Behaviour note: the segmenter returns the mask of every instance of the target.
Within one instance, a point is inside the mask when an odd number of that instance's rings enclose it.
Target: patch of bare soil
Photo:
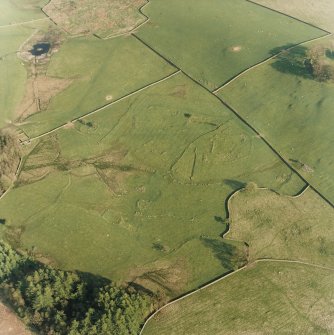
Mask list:
[[[5,304],[0,303],[0,335],[30,335],[32,334],[28,329],[27,331],[26,327],[22,321],[8,308],[4,305]]]
[[[236,53],[241,51],[242,49],[243,48],[239,45],[235,45],[237,46],[233,46],[229,49],[233,52],[237,52]]]
[[[101,0],[97,1],[89,0],[75,0],[71,1],[65,0],[51,0],[43,9],[46,14],[63,29],[69,33],[75,35],[104,32],[108,32],[108,34],[117,34],[129,31],[138,25],[144,20],[143,16],[139,13],[138,9],[147,2],[144,0]]]

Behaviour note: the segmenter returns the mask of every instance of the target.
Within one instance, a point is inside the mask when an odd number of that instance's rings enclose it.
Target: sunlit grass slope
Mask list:
[[[244,262],[244,251],[242,245],[222,240],[220,236],[225,230],[225,203],[227,196],[250,180],[289,195],[297,193],[304,185],[273,152],[215,98],[181,74],[150,88],[92,116],[86,118],[41,140],[27,157],[17,185],[0,203],[1,216],[6,220],[7,238],[21,247],[33,250],[49,257],[65,268],[74,268],[99,274],[122,281],[133,280],[147,287],[158,286],[152,289],[167,291],[173,296],[202,284],[223,273],[239,266]]]
[[[91,111],[144,86],[160,79],[176,70],[144,46],[133,37],[127,37],[103,41],[92,36],[67,40],[61,47],[58,53],[53,56],[47,71],[47,76],[71,80],[71,85],[52,99],[46,110],[29,117],[23,128],[29,136],[36,136]]]
[[[293,198],[279,195],[271,191],[258,189],[251,191],[241,191],[230,200],[230,231],[226,237],[246,242],[249,246],[249,252],[250,260],[261,258],[292,259],[321,265],[334,266],[334,209],[325,202],[312,189],[307,189],[302,195]]]
[[[152,0],[145,9],[145,13],[150,17],[150,22],[140,28],[138,35],[146,42],[180,67],[194,78],[210,89],[214,89],[248,67],[253,65],[268,57],[281,48],[323,35],[323,31],[317,29],[243,0],[228,0],[224,1],[218,0],[172,0],[168,1],[162,0]]]
[[[26,1],[18,0],[0,0],[0,26],[5,25],[15,24],[29,21],[33,20],[47,18],[40,9],[49,1],[45,0],[24,0]]]
[[[334,13],[334,2],[331,0],[293,0],[289,1],[283,0],[252,0],[257,3],[279,11],[305,21],[314,25],[322,28],[332,32],[334,31],[334,23],[332,15],[330,13]]]
[[[289,52],[281,55],[270,62],[247,73],[221,90],[219,95],[231,105],[273,145],[290,163],[307,180],[321,193],[333,203],[334,199],[334,191],[333,168],[334,161],[333,130],[334,115],[333,111],[334,105],[334,81],[320,82],[314,79],[308,70],[305,61],[308,48],[316,46],[330,45],[331,39],[324,39],[308,46],[296,47]],[[328,52],[325,57],[327,63],[334,67],[334,61]]]
[[[287,334],[324,335],[333,333],[334,327],[332,316],[334,312],[332,301],[334,296],[334,271],[322,269],[305,265],[281,263],[262,262],[232,275],[216,284],[165,308],[148,323],[144,330],[143,335],[200,335],[204,334],[229,335],[260,334],[258,335]]]

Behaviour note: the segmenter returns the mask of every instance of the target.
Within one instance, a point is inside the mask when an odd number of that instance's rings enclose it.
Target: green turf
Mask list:
[[[26,1],[18,0],[0,0],[0,25],[7,25],[20,23],[38,19],[43,19],[47,17],[42,13],[41,8],[49,1],[45,0],[24,0]]]
[[[332,177],[334,160],[333,134],[332,127],[334,120],[332,111],[334,107],[334,81],[320,82],[312,78],[303,64],[307,50],[306,46],[293,48],[289,53],[282,55],[268,63],[245,74],[221,90],[219,94],[224,99],[242,116],[262,134],[285,158],[293,167],[321,193],[333,203],[334,199],[334,181]],[[307,46],[318,45],[327,45],[331,41],[324,39]],[[334,61],[327,57],[327,62],[334,65]]]
[[[334,209],[326,203],[310,188],[300,196],[294,197],[281,196],[271,191],[258,189],[253,191],[243,191],[234,196],[230,202],[230,233],[225,237],[247,242],[250,249],[250,260],[261,258],[292,259],[322,265],[332,266],[334,262]]]
[[[150,321],[144,329],[143,335],[186,335],[190,334],[195,335],[209,334],[222,335],[267,334],[291,334],[325,335],[333,333],[333,322],[332,317],[334,310],[332,302],[334,295],[334,271],[296,264],[262,262],[236,273],[212,286],[165,308]]]
[[[120,281],[133,280],[155,290],[167,291],[171,297],[184,292],[244,263],[243,245],[223,241],[220,236],[225,230],[225,201],[229,194],[251,180],[286,194],[295,194],[305,185],[264,144],[215,98],[182,74],[174,77],[76,123],[73,128],[63,129],[41,140],[27,157],[17,185],[0,203],[0,210],[8,228],[6,237],[26,248],[32,248],[56,261],[62,267],[96,273]],[[192,153],[195,149],[199,162],[192,169],[194,158]],[[213,145],[204,146],[204,139]]]
[[[150,22],[140,28],[138,35],[151,46],[210,89],[216,88],[243,70],[268,57],[279,48],[323,35],[323,31],[317,29],[243,0],[199,0],[195,2],[191,0],[177,1],[152,0],[145,9],[145,13],[150,17]]]
[[[53,56],[47,71],[47,76],[72,80],[71,85],[52,99],[46,110],[31,116],[23,127],[24,131],[30,136],[36,136],[91,111],[144,86],[160,79],[172,73],[176,70],[132,37],[127,37],[104,41],[91,36],[67,40],[61,47],[58,53]]]

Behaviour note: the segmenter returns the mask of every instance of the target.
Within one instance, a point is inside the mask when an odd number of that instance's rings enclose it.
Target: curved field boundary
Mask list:
[[[245,119],[230,105],[224,100],[212,92],[206,87],[181,69],[170,60],[157,51],[144,41],[136,35],[131,34],[151,50],[164,59],[168,63],[176,68],[183,74],[196,84],[200,86],[210,94],[217,99],[226,107],[241,121],[246,125],[266,144],[285,165],[289,167],[291,171],[295,173],[305,184],[310,186],[318,195],[332,207],[334,208],[334,204],[328,199],[323,195],[313,186],[294,168],[290,164],[273,146],[262,134]],[[327,35],[320,38],[330,36]]]
[[[125,36],[130,35],[138,29],[145,24],[150,21],[150,19],[143,11],[143,9],[151,2],[148,0],[146,0],[146,3],[140,7],[138,9],[139,13],[144,17],[143,21],[138,24],[134,27],[128,31],[123,33],[116,34],[112,34],[104,38],[101,39],[105,40],[115,38],[121,36]],[[95,34],[93,35],[99,38],[101,38],[97,35]]]
[[[241,77],[242,76],[250,71],[251,71],[258,67],[267,63],[278,56],[296,47],[303,45],[322,39],[329,37],[333,35],[332,33],[326,33],[328,34],[318,37],[304,41],[298,44],[296,44],[288,48],[282,50],[278,53],[246,69],[241,72],[233,77],[221,86],[220,86],[211,92],[214,94],[218,93],[221,89],[222,89]]]
[[[156,311],[146,320],[141,329],[139,335],[143,335],[144,330],[147,325],[156,315],[169,306],[179,302],[184,299],[189,297],[222,281],[227,278],[233,276],[242,271],[251,265],[254,265],[258,263],[270,262],[283,263],[288,263],[299,264],[301,265],[324,269],[325,270],[334,271],[334,268],[326,267],[311,263],[293,260],[275,259],[259,259],[242,267],[237,270],[227,274],[220,278],[198,289],[187,294],[168,303],[160,308]]]
[[[149,84],[141,88],[111,102],[90,112],[89,112],[71,120],[70,121],[52,129],[47,132],[44,133],[21,142],[22,146],[28,144],[32,141],[39,139],[57,131],[60,129],[67,127],[69,123],[73,123],[79,120],[81,120],[85,118],[101,111],[128,98],[141,92],[151,87],[161,83],[175,76],[181,72],[179,69],[171,74],[159,80]]]
[[[245,269],[251,265],[262,262],[280,262],[298,264],[319,268],[327,270],[334,271],[334,268],[324,266],[307,262],[295,260],[281,259],[260,258],[254,261],[249,262],[240,268],[225,274],[218,278],[182,296],[171,301],[165,305],[161,307],[149,316],[143,325],[139,334],[142,335],[145,328],[148,323],[152,319],[161,311],[165,308],[184,299],[193,295],[198,292],[211,286]],[[245,190],[245,188],[241,188],[230,195],[226,200],[227,218],[230,218],[232,210],[231,207],[231,200],[241,192]],[[310,187],[308,184],[300,193],[294,196],[285,196],[291,198],[298,198],[304,194]],[[228,225],[227,229],[222,236],[222,238],[232,241],[237,241],[226,237],[230,230],[230,225]],[[272,191],[269,189],[261,186],[260,190],[267,190]],[[238,242],[243,242],[242,240]]]

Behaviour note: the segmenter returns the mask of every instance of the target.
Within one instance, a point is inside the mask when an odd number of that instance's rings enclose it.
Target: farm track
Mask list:
[[[2,28],[7,28],[17,26],[33,23],[39,21],[49,20],[48,19],[48,17],[46,17],[44,18],[38,19],[27,21],[16,23],[5,25],[0,26],[0,30]]]

